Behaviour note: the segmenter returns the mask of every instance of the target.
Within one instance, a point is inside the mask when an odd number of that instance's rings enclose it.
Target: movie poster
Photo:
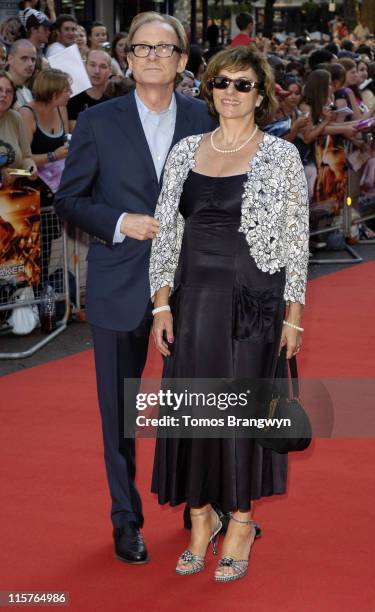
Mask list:
[[[38,191],[30,188],[25,191],[13,187],[0,189],[0,282],[5,280],[10,282],[21,283],[27,282],[31,285],[38,284],[40,280],[40,196]]]
[[[340,137],[327,135],[318,138],[315,143],[314,154],[316,171],[312,175],[310,180],[314,182],[310,186],[309,190],[312,194],[311,205],[334,204],[340,209],[343,205],[346,194],[348,175],[346,163],[346,154],[344,144],[344,140]]]

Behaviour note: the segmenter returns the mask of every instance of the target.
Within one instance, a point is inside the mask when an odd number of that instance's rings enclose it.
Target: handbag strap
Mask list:
[[[289,364],[289,372],[290,372],[292,388],[293,398],[298,398],[299,396],[299,382],[298,377],[297,360],[295,355],[288,360]]]
[[[288,372],[289,370],[291,384],[292,398],[298,399],[299,395],[299,385],[298,374],[297,361],[296,356],[291,357],[290,359],[286,359],[286,349],[285,345],[282,349],[278,358],[275,375],[275,378],[279,378],[284,379],[287,377],[289,381],[289,376]],[[285,369],[285,362],[289,363],[288,364]]]

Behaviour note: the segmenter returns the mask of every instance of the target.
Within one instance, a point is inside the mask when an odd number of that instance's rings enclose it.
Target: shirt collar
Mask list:
[[[176,102],[175,95],[173,92],[169,106],[165,111],[159,112],[153,111],[148,108],[142,101],[138,95],[136,89],[134,93],[137,107],[140,118],[142,123],[145,121],[147,117],[156,118],[160,118],[172,112],[175,112],[176,106]]]

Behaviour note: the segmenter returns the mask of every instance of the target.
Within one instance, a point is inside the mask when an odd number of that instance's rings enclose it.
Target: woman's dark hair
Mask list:
[[[319,68],[322,69],[327,70],[331,75],[331,80],[337,82],[337,81],[342,82],[343,85],[345,81],[345,73],[346,75],[345,69],[340,63],[334,62],[336,63],[324,64],[320,65]]]
[[[311,110],[313,123],[317,124],[322,114],[323,108],[327,103],[329,91],[329,85],[331,78],[330,74],[327,70],[317,69],[310,73],[306,81],[302,94],[301,104],[305,103],[310,106]]]
[[[99,21],[93,21],[89,26],[87,30],[89,38],[91,36],[93,28],[98,27],[103,27],[107,29],[104,23]]]
[[[13,106],[16,101],[16,93],[17,89],[12,77],[11,76],[8,72],[4,70],[0,70],[0,78],[4,78],[8,80],[13,90],[13,97],[12,102],[10,106],[10,108]]]
[[[213,57],[210,61],[202,79],[202,96],[207,102],[210,113],[217,117],[218,115],[214,105],[212,89],[210,85],[212,78],[220,74],[221,70],[233,71],[246,70],[250,68],[255,72],[258,82],[260,83],[258,93],[264,97],[259,107],[255,109],[255,120],[257,124],[262,125],[270,123],[273,119],[277,109],[278,105],[275,93],[275,83],[272,70],[264,54],[263,54],[254,47],[248,46],[240,46],[235,48],[221,51]]]

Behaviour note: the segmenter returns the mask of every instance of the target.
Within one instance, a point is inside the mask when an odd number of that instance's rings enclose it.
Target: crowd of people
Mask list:
[[[331,41],[312,40],[308,37],[274,36],[270,39],[254,34],[254,22],[251,14],[241,13],[235,18],[239,33],[224,44],[219,44],[219,29],[213,20],[209,21],[205,46],[191,45],[186,69],[176,78],[176,90],[187,96],[202,97],[201,82],[209,60],[221,50],[249,44],[255,46],[264,54],[273,70],[278,107],[274,119],[262,129],[295,144],[300,152],[308,180],[310,203],[336,199],[341,207],[349,173],[354,208],[359,209],[359,195],[362,187],[372,190],[375,170],[372,142],[373,118],[375,114],[375,37],[360,22],[351,34],[339,16],[330,23]],[[17,17],[4,18],[0,25],[0,59],[2,72],[2,113],[0,123],[0,137],[17,151],[17,155],[1,171],[2,183],[6,185],[17,180],[9,171],[13,166],[31,170],[31,179],[36,179],[38,169],[43,172],[43,165],[65,159],[68,151],[66,135],[73,132],[79,114],[84,110],[112,97],[125,95],[135,87],[127,60],[127,32],[118,32],[111,38],[104,23],[95,20],[86,29],[70,14],[53,15],[52,7],[48,16],[34,8],[35,2],[25,2]],[[60,74],[49,66],[49,58],[73,44],[77,45],[91,84],[90,88],[70,97],[70,75]],[[362,237],[372,237],[372,230],[362,224]],[[327,246],[327,241],[312,241],[312,247]],[[11,89],[15,91],[15,97],[5,92]],[[322,155],[328,149],[336,155]]]

